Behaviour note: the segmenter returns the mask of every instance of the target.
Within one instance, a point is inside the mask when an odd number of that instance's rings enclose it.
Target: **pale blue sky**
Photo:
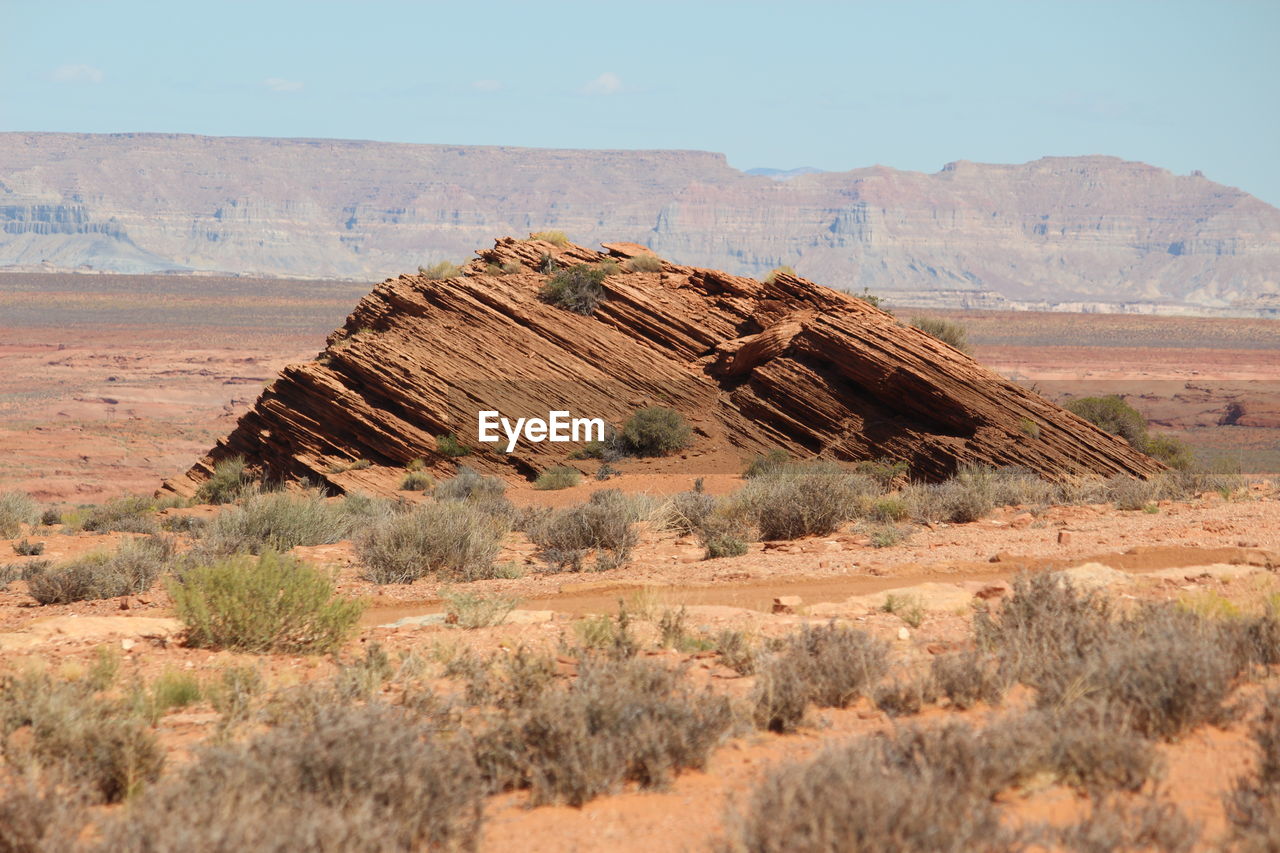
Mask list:
[[[953,159],[1017,163],[1046,155],[1111,154],[1187,173],[1193,169],[1280,205],[1280,2],[1020,2],[954,3],[718,2],[570,3],[360,2],[41,2],[0,0],[0,130],[109,132],[170,131],[220,135],[339,137],[390,141],[586,148],[692,148],[724,152],[739,168],[814,166],[835,171],[875,164],[932,172]]]

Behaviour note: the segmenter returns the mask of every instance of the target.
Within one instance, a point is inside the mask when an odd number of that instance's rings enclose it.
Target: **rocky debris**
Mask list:
[[[503,238],[447,281],[407,274],[384,282],[363,299],[315,361],[287,366],[230,434],[188,472],[164,487],[191,496],[219,460],[241,454],[267,478],[319,482],[331,490],[393,494],[406,464],[421,457],[439,473],[452,472],[456,462],[436,440],[450,434],[474,451],[464,462],[490,472],[527,477],[565,461],[570,445],[519,441],[513,450],[479,445],[477,413],[493,409],[513,419],[561,409],[619,424],[640,406],[660,404],[681,411],[693,426],[694,443],[682,457],[682,470],[693,471],[704,452],[735,469],[749,456],[779,447],[799,459],[816,455],[839,460],[903,459],[916,479],[942,480],[963,464],[1020,465],[1054,481],[1082,474],[1148,476],[1163,468],[1125,443],[863,300],[786,273],[767,282],[661,261],[659,270],[627,272],[629,259],[648,252],[644,247],[612,243],[604,253],[573,245]],[[603,282],[604,298],[593,315],[583,316],[540,299],[550,269],[608,262],[620,265]]]
[[[796,614],[802,605],[802,599],[798,596],[787,595],[775,597],[772,603],[771,612],[775,614]]]

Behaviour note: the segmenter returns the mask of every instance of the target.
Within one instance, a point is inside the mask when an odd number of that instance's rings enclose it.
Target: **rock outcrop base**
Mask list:
[[[438,448],[439,436],[452,435],[475,451],[463,461],[481,470],[526,478],[566,460],[570,445],[522,442],[512,451],[477,443],[477,411],[493,409],[513,418],[561,409],[618,424],[642,405],[662,405],[681,411],[694,427],[694,441],[680,459],[681,471],[731,464],[776,447],[803,458],[904,460],[914,478],[939,481],[963,464],[1020,465],[1054,481],[1086,474],[1149,476],[1163,467],[1124,442],[861,299],[785,273],[763,281],[664,262],[655,271],[632,271],[630,259],[651,254],[638,244],[606,243],[603,250],[504,237],[448,280],[408,274],[383,282],[364,298],[314,361],[286,367],[231,433],[183,476],[164,484],[169,491],[191,495],[221,459],[241,454],[268,479],[318,482],[333,491],[395,492],[406,464],[420,458],[437,471],[452,471],[456,461]],[[541,300],[549,269],[579,264],[617,268],[604,279],[605,298],[592,316],[579,315]]]

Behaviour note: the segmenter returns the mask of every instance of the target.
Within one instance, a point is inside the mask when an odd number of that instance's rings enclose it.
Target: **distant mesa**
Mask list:
[[[723,155],[696,151],[601,151],[151,134],[108,135],[0,133],[0,268],[98,270],[134,273],[175,270],[373,282],[421,264],[463,258],[500,235],[555,228],[584,244],[630,240],[678,262],[757,278],[784,264],[831,286],[880,294],[898,305],[1280,317],[1280,211],[1237,189],[1112,156],[1048,157],[1015,166],[956,161],[931,174],[877,166],[838,173],[801,169],[733,169]]]
[[[826,171],[812,167],[799,167],[786,170],[764,167],[745,170],[747,175],[768,177],[776,180],[783,181],[803,175],[820,174]]]
[[[440,474],[454,471],[459,446],[472,450],[465,464],[512,478],[529,477],[564,462],[569,449],[564,444],[526,443],[507,449],[480,443],[476,417],[482,409],[522,417],[559,408],[619,425],[640,406],[660,405],[680,411],[693,427],[693,444],[678,458],[656,461],[684,474],[738,472],[743,460],[778,447],[797,458],[906,461],[915,478],[940,481],[965,464],[1020,465],[1055,481],[1081,474],[1147,476],[1163,466],[1071,413],[983,367],[971,358],[861,299],[783,272],[762,281],[654,258],[644,246],[617,242],[598,252],[578,245],[502,238],[447,280],[408,274],[379,283],[358,305],[315,360],[286,367],[227,437],[166,490],[192,496],[220,460],[241,455],[268,480],[316,482],[335,492],[395,493],[410,461],[422,459]],[[591,313],[576,313],[540,298],[552,272],[585,265],[603,274],[601,300]]]

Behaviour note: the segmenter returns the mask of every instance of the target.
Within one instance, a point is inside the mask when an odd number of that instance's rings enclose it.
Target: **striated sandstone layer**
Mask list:
[[[437,450],[437,437],[450,434],[478,450],[465,461],[479,469],[526,477],[566,460],[566,444],[520,442],[514,450],[479,445],[475,420],[482,409],[523,416],[561,409],[619,424],[640,405],[663,405],[682,411],[694,426],[694,443],[680,464],[691,471],[700,457],[733,461],[776,447],[797,455],[853,460],[888,458],[908,461],[913,477],[943,479],[962,464],[1022,465],[1052,480],[1083,474],[1147,476],[1162,467],[1123,442],[866,302],[795,276],[779,275],[770,283],[662,261],[660,272],[613,272],[604,281],[606,297],[592,317],[575,314],[539,299],[549,258],[562,267],[620,261],[649,252],[636,244],[606,244],[606,252],[505,237],[447,281],[410,274],[385,281],[361,301],[316,360],[287,367],[224,441],[166,489],[191,495],[219,460],[241,454],[270,479],[315,481],[334,491],[357,489],[385,494],[395,491],[406,464],[419,457],[440,472],[453,470],[453,461]]]

